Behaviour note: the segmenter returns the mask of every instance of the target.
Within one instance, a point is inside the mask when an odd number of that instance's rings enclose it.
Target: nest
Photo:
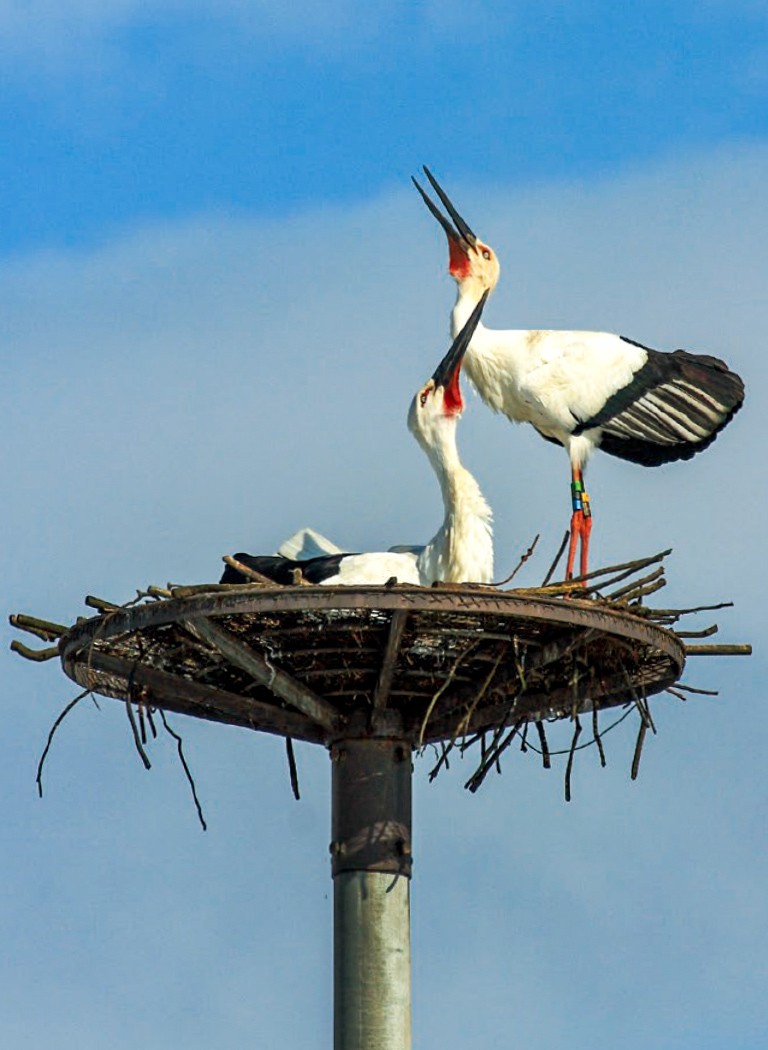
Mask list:
[[[592,715],[592,739],[604,759],[597,712],[621,705],[639,712],[640,724],[633,776],[646,730],[654,727],[646,699],[659,691],[703,692],[679,683],[688,654],[749,652],[749,646],[692,645],[683,639],[713,634],[716,626],[694,633],[671,629],[684,614],[722,605],[686,610],[650,609],[642,601],[664,584],[663,554],[598,571],[580,580],[531,589],[505,589],[467,585],[334,587],[295,585],[282,587],[260,579],[248,584],[150,587],[125,608],[93,597],[85,601],[100,614],[67,627],[20,614],[11,623],[58,645],[36,652],[16,641],[12,648],[33,660],[59,656],[65,673],[87,691],[126,701],[139,750],[142,744],[130,706],[138,710],[143,732],[143,713],[170,711],[281,735],[288,741],[292,780],[297,793],[291,740],[329,745],[345,737],[394,737],[419,750],[430,743],[439,747],[432,777],[447,763],[450,751],[477,746],[480,761],[466,785],[475,790],[517,734],[525,751],[528,725],[535,725],[545,766],[550,763],[544,723],[569,718],[575,726],[566,775],[566,796],[583,714]]]

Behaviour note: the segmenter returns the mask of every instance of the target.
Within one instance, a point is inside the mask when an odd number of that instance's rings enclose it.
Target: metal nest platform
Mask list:
[[[59,656],[66,674],[85,689],[152,709],[156,708],[329,746],[343,738],[393,738],[417,748],[429,743],[465,747],[479,740],[483,755],[474,789],[514,734],[535,722],[547,763],[543,723],[562,718],[574,719],[580,733],[579,714],[591,712],[594,739],[599,745],[598,710],[631,704],[641,712],[641,735],[652,726],[646,698],[678,684],[688,653],[748,653],[749,646],[687,645],[683,637],[706,636],[718,628],[684,634],[669,629],[687,610],[651,610],[640,602],[663,584],[662,555],[594,572],[585,581],[524,590],[443,584],[427,588],[400,585],[339,587],[261,584],[149,588],[128,608],[91,598],[85,600],[101,614],[68,628],[23,616],[11,617],[13,625],[59,642],[43,656]],[[609,594],[605,591],[632,576],[636,579]],[[636,574],[657,564],[656,570],[638,580]],[[30,657],[33,653],[15,641],[14,648]]]

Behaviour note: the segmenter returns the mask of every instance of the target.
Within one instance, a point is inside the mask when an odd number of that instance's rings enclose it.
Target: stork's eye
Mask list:
[[[425,389],[421,393],[419,399],[421,407],[425,406],[427,402],[429,394],[429,391]]]
[[[485,260],[490,260],[491,258],[491,254],[489,250],[487,249],[483,249],[482,251],[482,255]]]

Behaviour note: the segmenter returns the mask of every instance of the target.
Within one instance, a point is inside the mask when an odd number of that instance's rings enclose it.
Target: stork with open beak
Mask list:
[[[487,406],[514,421],[531,423],[543,438],[562,445],[569,454],[571,469],[572,516],[566,578],[572,578],[577,547],[580,543],[580,573],[586,574],[592,518],[589,498],[584,487],[584,468],[592,452],[598,447],[614,456],[650,467],[689,458],[709,445],[740,408],[744,398],[744,382],[718,358],[681,351],[660,352],[618,335],[605,332],[541,330],[489,330],[479,323],[465,355],[465,372]],[[478,302],[495,288],[501,268],[494,250],[478,238],[454,206],[426,166],[425,175],[447,214],[443,213],[416,179],[412,179],[427,207],[446,233],[449,247],[449,272],[459,286],[451,317],[452,334],[459,330]]]
[[[434,538],[423,547],[399,548],[383,552],[359,553],[333,552],[307,558],[237,554],[235,560],[280,583],[292,583],[294,569],[300,569],[306,581],[328,585],[383,584],[394,576],[399,582],[427,586],[436,581],[489,583],[493,577],[492,513],[475,479],[461,464],[456,441],[456,430],[464,405],[460,383],[460,373],[467,348],[479,322],[487,296],[483,295],[478,300],[437,369],[412,400],[408,416],[408,426],[427,456],[438,478],[444,506],[444,520]],[[329,542],[311,529],[300,531],[288,544],[298,553],[299,537],[321,550]],[[221,583],[240,583],[248,581],[237,569],[228,565],[221,579]]]

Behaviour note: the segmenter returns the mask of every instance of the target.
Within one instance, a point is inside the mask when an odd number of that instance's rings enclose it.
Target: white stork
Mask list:
[[[744,399],[744,382],[719,359],[681,350],[663,353],[626,338],[606,332],[534,330],[490,330],[479,324],[465,355],[464,370],[486,404],[515,422],[530,422],[542,437],[565,447],[571,463],[572,519],[566,578],[572,578],[576,547],[581,540],[581,575],[587,572],[589,539],[592,521],[589,497],[584,488],[584,467],[596,447],[610,454],[649,467],[691,457],[708,446],[739,409]],[[426,166],[424,172],[451,219],[445,217],[414,177],[413,183],[447,235],[449,247],[449,271],[459,287],[450,319],[453,334],[461,327],[477,302],[495,288],[501,271],[495,252],[478,238],[459,214]]]
[[[282,546],[295,552],[294,557],[235,555],[235,560],[280,583],[292,583],[292,570],[300,568],[306,581],[328,585],[382,584],[395,576],[399,582],[427,586],[436,581],[489,583],[493,577],[492,513],[475,479],[461,464],[456,443],[456,427],[463,409],[460,376],[463,358],[480,318],[487,296],[482,295],[476,304],[448,352],[431,377],[415,396],[409,409],[408,426],[427,455],[440,483],[445,513],[442,525],[431,541],[423,547],[394,549],[386,552],[358,553],[342,552],[314,530],[303,529]],[[220,580],[224,583],[248,582],[243,574],[229,564]],[[315,550],[333,552],[307,558]]]

